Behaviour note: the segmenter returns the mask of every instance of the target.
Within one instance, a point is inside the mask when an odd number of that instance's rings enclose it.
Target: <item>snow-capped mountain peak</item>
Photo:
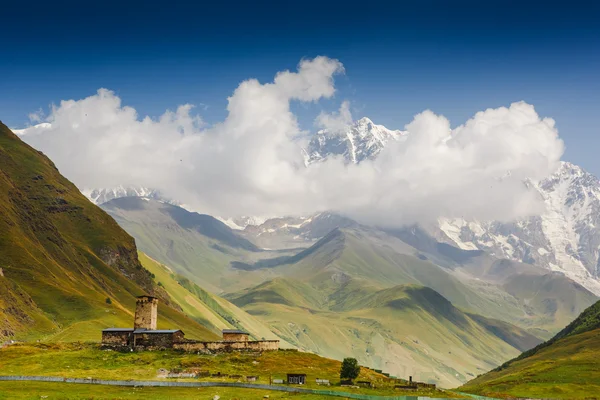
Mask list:
[[[441,240],[461,248],[470,250],[479,249],[496,256],[538,265],[564,274],[600,296],[600,228],[600,183],[598,179],[578,166],[567,162],[562,162],[560,168],[551,176],[534,186],[544,200],[546,208],[541,215],[508,223],[472,221],[468,222],[461,219],[441,219],[439,225],[440,235],[435,235]]]
[[[180,205],[179,203],[166,197],[158,190],[150,188],[130,185],[121,185],[111,188],[89,189],[82,190],[82,193],[95,204],[99,205],[114,199],[125,197],[137,197],[148,198],[163,201],[171,204]]]
[[[305,164],[309,165],[315,162],[321,161],[332,156],[342,156],[347,163],[359,163],[366,159],[374,159],[390,140],[400,140],[407,134],[404,131],[388,129],[382,125],[376,125],[368,117],[363,117],[354,123],[341,130],[334,131],[326,129],[318,131],[313,137],[304,151],[305,157]]]

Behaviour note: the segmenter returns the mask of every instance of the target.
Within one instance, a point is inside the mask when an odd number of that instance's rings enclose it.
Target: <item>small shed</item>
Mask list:
[[[306,384],[306,374],[287,374],[287,383],[290,384],[295,384],[302,385]]]
[[[222,331],[223,341],[228,342],[245,342],[249,341],[249,333],[241,330],[233,329],[223,329]]]

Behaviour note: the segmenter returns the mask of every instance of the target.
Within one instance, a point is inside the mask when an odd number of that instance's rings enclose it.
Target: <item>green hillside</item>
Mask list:
[[[310,247],[293,256],[263,260],[241,267],[240,277],[253,276],[284,276],[308,283],[329,299],[331,309],[342,309],[346,306],[335,302],[363,302],[355,291],[341,298],[338,292],[339,282],[349,278],[360,281],[362,285],[380,289],[406,284],[414,284],[430,287],[441,294],[459,308],[515,324],[541,337],[550,337],[561,327],[572,320],[586,307],[597,301],[597,297],[585,289],[559,274],[554,274],[529,265],[523,265],[504,260],[500,261],[479,253],[463,260],[454,253],[455,261],[446,259],[443,267],[432,262],[437,256],[427,256],[399,239],[376,230],[364,227],[335,229]],[[456,270],[466,270],[463,275]]]
[[[209,338],[216,337],[213,333],[180,312],[164,290],[153,282],[151,274],[139,262],[134,241],[110,216],[87,200],[72,183],[63,177],[49,159],[23,142],[0,122],[0,242],[0,321],[4,321],[0,330],[0,339],[11,338],[25,339],[40,338],[51,340],[98,340],[101,328],[112,326],[128,326],[132,324],[135,296],[146,293],[161,297],[160,326],[181,326],[190,336]]]
[[[526,332],[509,324],[487,319],[480,316],[474,317],[461,311],[432,289],[414,285],[404,285],[382,290],[370,289],[355,281],[347,281],[339,291],[348,293],[358,289],[362,302],[348,302],[343,310],[339,308],[333,311],[323,299],[323,293],[301,282],[284,278],[279,278],[231,296],[230,300],[273,328],[274,332],[284,339],[300,348],[338,359],[351,354],[357,357],[362,364],[383,369],[397,376],[413,376],[424,381],[435,382],[445,387],[454,386],[496,365],[508,356],[514,355],[537,344],[539,340]],[[344,297],[345,293],[338,293],[334,296]]]
[[[186,278],[176,274],[168,267],[152,259],[143,253],[139,253],[139,258],[143,266],[153,274],[157,283],[166,290],[173,300],[182,310],[185,314],[216,334],[220,335],[222,329],[228,329],[235,328],[247,331],[257,340],[266,339],[281,339],[270,331],[270,329],[254,317],[230,302],[206,291]],[[292,347],[283,340],[279,347]]]
[[[241,282],[239,271],[231,270],[230,265],[231,261],[247,260],[253,261],[263,257],[274,256],[270,253],[261,251],[249,241],[238,235],[223,223],[210,216],[189,212],[179,207],[154,200],[130,197],[115,199],[101,205],[127,232],[134,236],[141,251],[158,261],[169,266],[177,273],[199,284],[205,289],[218,294],[226,287],[236,287]],[[259,276],[249,284],[257,284],[263,280]],[[200,281],[195,277],[201,277]]]
[[[600,301],[586,310],[574,321],[550,340],[526,352],[497,368],[467,383],[460,390],[471,393],[508,397],[510,396],[554,398],[594,398],[600,396],[600,360],[597,356],[600,352]]]

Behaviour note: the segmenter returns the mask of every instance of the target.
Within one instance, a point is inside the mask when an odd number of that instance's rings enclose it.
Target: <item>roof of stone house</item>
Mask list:
[[[241,330],[235,329],[224,329],[223,328],[222,333],[237,334],[242,334],[249,335],[249,333]]]
[[[106,328],[108,329],[103,329],[103,332],[132,332],[135,330],[132,328]]]
[[[132,332],[134,333],[155,334],[160,334],[171,333],[182,332],[182,333],[184,332],[179,329],[165,330],[153,330],[141,329],[137,329]]]

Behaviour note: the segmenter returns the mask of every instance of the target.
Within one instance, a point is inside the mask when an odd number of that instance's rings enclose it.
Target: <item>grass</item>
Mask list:
[[[89,399],[100,400],[131,399],[146,400],[150,399],[157,400],[186,399],[213,399],[216,394],[223,400],[263,400],[265,395],[274,400],[284,399],[301,400],[324,400],[333,398],[326,396],[303,394],[295,394],[261,390],[230,388],[167,388],[149,387],[139,388],[59,383],[25,382],[0,382],[0,400],[10,400],[69,399]]]
[[[504,366],[479,377],[460,388],[463,392],[499,397],[509,397],[514,396],[525,397],[569,399],[585,399],[600,398],[600,360],[598,356],[600,349],[600,328],[578,334],[565,337],[556,341],[551,345],[542,347],[536,352],[528,357],[515,360]]]
[[[318,356],[314,354],[295,351],[281,351],[258,353],[231,353],[215,355],[200,355],[170,351],[144,352],[128,352],[102,351],[96,344],[73,343],[69,344],[17,344],[0,349],[0,370],[3,375],[56,376],[82,378],[112,379],[157,380],[157,372],[159,368],[185,370],[198,369],[226,375],[256,375],[260,377],[258,383],[269,383],[269,379],[285,379],[287,373],[307,373],[307,388],[324,389],[315,382],[316,378],[328,379],[334,384],[339,381],[340,362]],[[352,389],[339,387],[334,385],[326,389],[348,391],[378,395],[401,395],[402,393],[393,389],[394,382],[386,377],[369,369],[362,368],[359,380],[369,380],[377,385],[377,389]],[[447,397],[453,395],[431,390],[416,392],[416,394],[434,397]],[[237,381],[227,378],[204,378],[208,381],[214,380]]]

